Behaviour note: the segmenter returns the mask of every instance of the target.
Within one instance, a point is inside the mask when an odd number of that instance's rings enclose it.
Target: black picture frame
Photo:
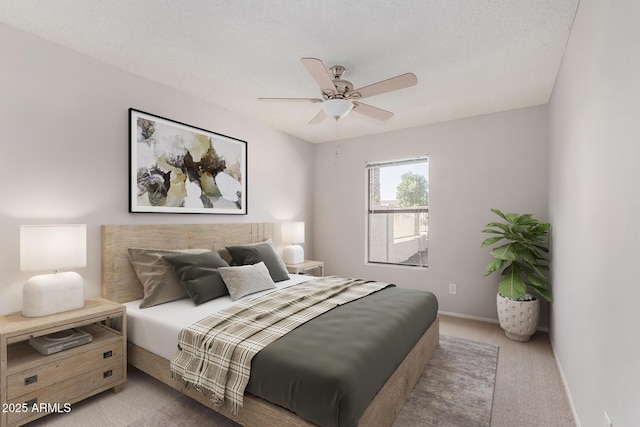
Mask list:
[[[231,137],[131,108],[129,112],[129,160],[130,166],[129,213],[193,213],[239,215],[247,215],[247,142]]]

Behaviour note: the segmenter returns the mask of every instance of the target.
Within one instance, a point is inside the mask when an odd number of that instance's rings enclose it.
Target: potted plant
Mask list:
[[[539,316],[539,301],[537,297],[528,293],[528,288],[547,301],[551,301],[551,284],[546,275],[549,269],[548,248],[548,239],[550,224],[537,220],[530,214],[504,213],[497,209],[490,209],[505,222],[489,222],[481,232],[496,235],[482,241],[482,247],[497,245],[490,251],[494,259],[487,265],[485,277],[497,271],[501,272],[502,278],[499,283],[499,288],[497,297],[498,315],[501,326],[509,338],[519,341],[527,341],[535,331]]]

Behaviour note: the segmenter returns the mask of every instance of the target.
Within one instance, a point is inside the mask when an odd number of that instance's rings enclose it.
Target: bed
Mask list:
[[[269,223],[245,223],[241,224],[145,225],[102,225],[102,297],[122,303],[131,303],[142,298],[142,287],[128,259],[128,248],[184,249],[189,248],[201,248],[217,250],[226,246],[260,242],[273,237],[274,224]],[[281,425],[286,426],[311,426],[316,424],[309,422],[289,410],[246,392],[242,411],[236,415],[226,406],[215,407],[207,396],[173,378],[170,369],[169,350],[149,350],[150,346],[140,341],[134,343],[130,340],[128,347],[128,363],[231,419],[245,426]],[[403,403],[424,370],[438,343],[438,320],[436,316],[424,333],[416,338],[417,342],[377,392],[360,417],[357,426],[391,426]],[[147,336],[133,331],[132,336]],[[131,307],[128,314],[133,313],[135,307]],[[127,321],[130,326],[136,322]],[[182,304],[188,306],[188,300]]]

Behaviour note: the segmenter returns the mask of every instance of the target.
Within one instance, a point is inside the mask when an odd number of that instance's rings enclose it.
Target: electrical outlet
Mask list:
[[[456,284],[454,283],[449,283],[449,294],[456,294],[457,290],[456,289]]]
[[[613,424],[606,411],[604,411],[604,427],[613,427]]]

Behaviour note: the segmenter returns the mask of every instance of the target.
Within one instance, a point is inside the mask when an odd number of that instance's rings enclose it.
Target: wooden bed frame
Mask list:
[[[240,223],[240,224],[108,225],[102,225],[102,297],[121,303],[143,298],[143,289],[128,259],[128,248],[182,249],[189,248],[221,249],[225,246],[262,241],[274,237],[274,225],[270,223]],[[268,425],[291,426],[314,426],[290,411],[249,394],[245,394],[243,408],[237,417],[226,406],[215,408],[207,397],[191,388],[185,388],[181,382],[172,378],[168,360],[133,344],[128,343],[128,363],[190,397],[246,427]],[[417,382],[439,343],[439,324],[437,318],[377,394],[359,421],[359,426],[391,426],[405,400]]]

